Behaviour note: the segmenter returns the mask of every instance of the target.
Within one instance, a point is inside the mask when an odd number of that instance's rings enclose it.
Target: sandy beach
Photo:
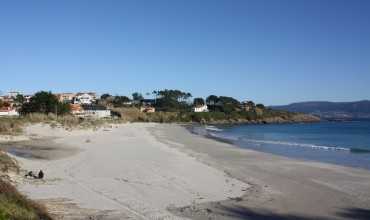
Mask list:
[[[27,128],[24,135],[32,140],[16,143],[8,148],[28,149],[28,154],[15,156],[24,170],[44,170],[46,174],[45,180],[33,180],[20,177],[16,178],[19,189],[31,198],[42,202],[57,219],[229,219],[370,219],[370,172],[366,170],[356,169],[321,163],[295,160],[254,151],[242,149],[214,140],[192,134],[180,125],[136,123],[110,126],[96,130],[79,130],[69,131],[59,128],[53,129],[46,125],[34,125]]]
[[[46,179],[42,181],[19,179],[19,189],[31,198],[43,202],[58,219],[85,219],[90,217],[100,219],[187,219],[175,215],[167,210],[173,207],[187,206],[198,203],[223,200],[241,196],[250,185],[230,177],[224,172],[200,162],[194,158],[167,145],[162,143],[149,133],[148,129],[155,129],[156,125],[152,124],[127,124],[114,127],[101,128],[95,131],[66,131],[62,129],[52,129],[47,126],[38,125],[27,128],[26,135],[31,136],[37,140],[27,145],[34,145],[41,140],[49,142],[48,150],[50,158],[44,153],[44,158],[26,158],[16,157],[23,169],[37,171],[41,169],[46,173]],[[62,154],[63,151],[74,152],[73,154]],[[41,146],[36,150],[40,151]]]

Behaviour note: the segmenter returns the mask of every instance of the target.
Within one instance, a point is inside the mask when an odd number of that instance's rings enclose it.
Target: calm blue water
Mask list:
[[[197,133],[206,132],[208,135],[230,141],[237,146],[280,155],[295,158],[325,162],[354,167],[366,168],[370,170],[370,120],[365,121],[337,122],[325,122],[309,124],[285,124],[263,125],[241,125],[229,127],[215,127],[209,126],[204,128],[198,128]]]

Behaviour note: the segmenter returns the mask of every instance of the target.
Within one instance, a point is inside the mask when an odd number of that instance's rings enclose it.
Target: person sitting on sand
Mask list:
[[[25,175],[26,179],[28,177],[34,177],[34,175],[32,171],[30,171]]]
[[[42,170],[40,170],[38,174],[38,179],[43,179],[44,178],[44,174]]]

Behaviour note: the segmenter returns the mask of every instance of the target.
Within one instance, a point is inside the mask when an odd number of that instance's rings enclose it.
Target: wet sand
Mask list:
[[[80,151],[78,148],[71,147],[59,144],[57,144],[52,140],[55,138],[44,138],[42,139],[31,139],[27,141],[10,142],[6,143],[0,143],[0,150],[1,150],[17,157],[39,160],[55,160],[64,158],[69,157],[76,154]]]
[[[242,197],[219,202],[205,203],[195,206],[172,210],[176,214],[194,219],[295,219],[301,220],[312,219],[370,219],[370,171],[322,163],[296,160],[288,158],[250,150],[238,148],[227,143],[220,142],[190,133],[183,127],[171,125],[159,125],[150,131],[158,140],[197,158],[201,162],[209,164],[252,186],[245,193]]]

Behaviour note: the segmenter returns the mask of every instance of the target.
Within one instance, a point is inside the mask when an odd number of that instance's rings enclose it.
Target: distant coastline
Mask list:
[[[370,100],[360,100],[362,101],[346,102],[339,102],[317,101],[303,102],[293,103],[288,105],[276,106],[271,106],[272,109],[279,110],[283,110],[293,112],[298,112],[315,115],[323,119],[330,120],[357,120],[370,119]]]

